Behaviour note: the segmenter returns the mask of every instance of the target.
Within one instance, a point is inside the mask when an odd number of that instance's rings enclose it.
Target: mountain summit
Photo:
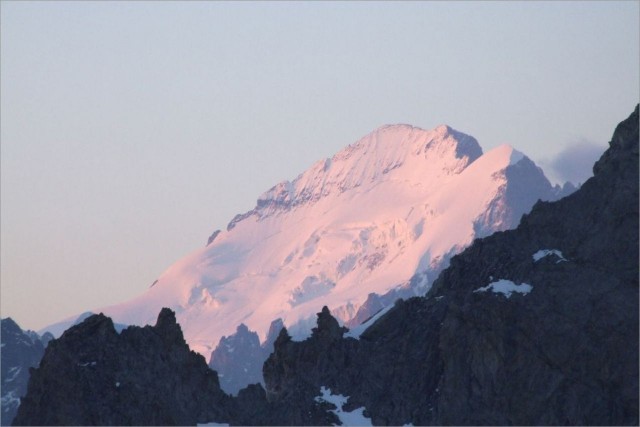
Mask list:
[[[100,310],[120,323],[141,325],[153,322],[161,307],[173,308],[191,348],[207,356],[220,338],[234,333],[241,323],[264,339],[272,321],[280,318],[296,340],[309,335],[319,309],[326,304],[343,324],[351,325],[369,316],[371,297],[380,305],[388,305],[398,296],[422,295],[429,289],[431,281],[447,264],[451,257],[480,237],[516,226],[520,218],[538,199],[551,200],[558,197],[558,189],[551,186],[539,168],[523,154],[504,144],[484,154],[475,138],[443,125],[429,131],[406,125],[383,126],[328,159],[319,161],[292,181],[280,182],[260,196],[253,210],[236,216],[224,231],[215,231],[206,247],[196,250],[168,268],[144,294],[130,301]]]
[[[302,204],[313,204],[326,197],[334,197],[360,187],[365,187],[395,180],[408,182],[417,181],[427,185],[423,180],[408,172],[413,169],[420,169],[426,166],[437,176],[457,174],[483,154],[482,150],[474,138],[455,131],[447,126],[441,126],[430,132],[407,125],[387,125],[376,130],[359,141],[336,154],[330,159],[321,160],[292,182],[286,181],[275,186],[259,197],[255,210],[248,212],[262,218],[278,211],[287,210]],[[248,216],[244,214],[236,217],[236,221]],[[231,221],[230,227],[235,226],[235,221]]]

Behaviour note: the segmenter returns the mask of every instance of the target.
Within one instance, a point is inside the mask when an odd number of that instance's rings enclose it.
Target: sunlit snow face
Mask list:
[[[293,180],[280,183],[262,195],[254,209],[239,216],[206,247],[191,254],[170,267],[147,293],[132,301],[102,310],[123,324],[153,322],[159,309],[165,306],[174,308],[190,347],[207,354],[223,335],[230,336],[241,322],[258,333],[263,341],[272,320],[282,318],[293,338],[300,339],[308,335],[319,309],[326,304],[343,324],[357,318],[369,294],[378,294],[387,305],[394,297],[424,294],[439,271],[447,265],[449,259],[472,242],[474,238],[514,226],[513,218],[528,210],[537,198],[550,198],[551,188],[534,164],[508,146],[500,146],[483,155],[475,139],[444,126],[428,131],[404,125],[382,127],[327,160],[320,161]],[[546,182],[548,193],[543,185],[534,187],[543,193],[508,199],[509,188],[527,188],[527,182]],[[515,178],[508,178],[508,168],[519,168]]]

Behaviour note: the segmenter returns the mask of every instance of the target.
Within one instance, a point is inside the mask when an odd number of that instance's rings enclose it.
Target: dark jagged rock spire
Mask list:
[[[317,313],[317,327],[312,328],[312,337],[322,340],[327,340],[331,341],[343,338],[344,333],[348,331],[348,329],[340,326],[338,322],[331,314],[327,306],[323,306],[321,313]]]

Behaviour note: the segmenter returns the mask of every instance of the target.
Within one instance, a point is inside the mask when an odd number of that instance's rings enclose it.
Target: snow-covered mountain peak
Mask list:
[[[122,323],[141,324],[154,321],[160,308],[169,307],[175,310],[188,342],[194,350],[207,355],[221,337],[233,334],[241,323],[265,340],[272,321],[280,318],[293,337],[303,337],[315,322],[315,314],[325,304],[343,323],[369,318],[365,304],[370,294],[379,294],[376,304],[388,304],[396,297],[423,293],[448,260],[478,237],[513,227],[538,199],[550,200],[556,195],[541,171],[528,159],[508,145],[497,147],[484,154],[475,138],[444,125],[429,131],[407,125],[388,125],[377,129],[329,158],[319,161],[293,180],[279,183],[260,196],[254,209],[233,219],[226,230],[213,235],[207,246],[193,252],[169,267],[146,293],[133,300],[100,310]]]
[[[344,198],[343,193],[366,192],[372,188],[385,182],[395,181],[410,186],[440,181],[444,177],[457,174],[482,155],[482,149],[474,138],[445,125],[440,126],[430,131],[404,124],[382,126],[336,154],[331,158],[318,161],[310,168],[292,181],[284,181],[274,186],[259,197],[255,208],[247,213],[236,216],[227,227],[230,231],[238,222],[253,216],[260,220],[275,214],[295,208],[301,205],[311,205],[324,198]]]
[[[379,127],[353,144],[336,154],[332,160],[350,157],[354,151],[363,150],[367,151],[372,148],[379,154],[384,154],[385,151],[406,148],[413,148],[407,151],[416,154],[425,153],[437,147],[442,147],[434,152],[445,156],[452,152],[459,158],[466,156],[472,161],[482,154],[482,150],[475,138],[454,129],[447,125],[441,125],[431,130],[427,130],[407,124],[390,124]]]

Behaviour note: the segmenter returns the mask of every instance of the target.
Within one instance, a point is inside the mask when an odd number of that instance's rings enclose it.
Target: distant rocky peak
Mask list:
[[[0,386],[1,402],[0,425],[11,425],[11,424],[21,402],[20,398],[26,394],[30,368],[36,367],[39,363],[50,336],[40,338],[35,332],[28,330],[22,330],[18,324],[11,318],[3,318],[1,322],[1,331],[0,335],[2,348],[0,366]]]
[[[23,332],[21,328],[18,325],[11,317],[7,317],[7,318],[2,319],[2,331],[3,335],[8,334],[18,334]]]
[[[49,332],[45,332],[40,338],[40,339],[45,347],[46,347],[51,340],[55,339],[55,337]]]
[[[262,365],[268,354],[260,344],[259,338],[256,332],[250,330],[245,324],[241,323],[237,327],[235,333],[227,337],[223,335],[210,357],[209,367],[219,373],[221,388],[226,392],[235,395],[248,384],[262,383]],[[269,353],[274,349],[272,344]]]

